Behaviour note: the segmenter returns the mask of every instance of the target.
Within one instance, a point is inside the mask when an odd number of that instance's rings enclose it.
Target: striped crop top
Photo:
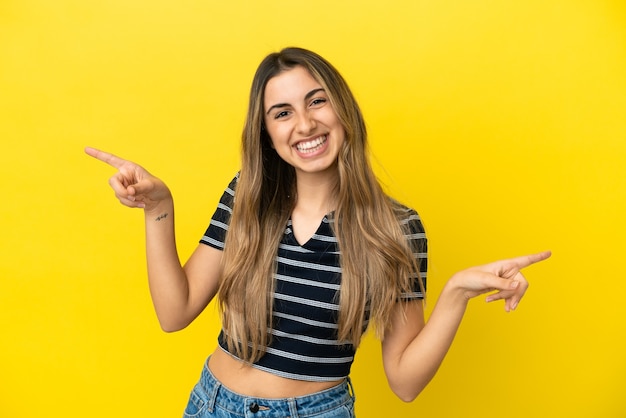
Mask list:
[[[277,271],[275,275],[274,305],[271,344],[258,362],[254,363],[254,367],[282,377],[310,381],[333,381],[349,376],[356,349],[351,344],[337,340],[338,299],[336,295],[340,287],[341,278],[340,255],[337,243],[328,218],[324,217],[318,229],[309,241],[302,245],[297,242],[291,229],[291,220],[287,224],[277,252]],[[200,242],[218,249],[223,250],[234,197],[238,174],[226,189],[211,220],[210,224]],[[409,208],[405,208],[407,214],[401,222],[408,225],[409,232],[406,236],[420,251],[415,253],[425,286],[427,261],[425,232],[417,213]],[[413,292],[401,296],[406,299],[424,298],[416,279]],[[218,337],[219,347],[228,352],[223,330]]]

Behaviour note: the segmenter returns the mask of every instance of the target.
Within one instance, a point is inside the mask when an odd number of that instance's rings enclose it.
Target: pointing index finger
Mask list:
[[[103,151],[90,147],[85,147],[85,153],[113,167],[119,169],[126,161],[110,153]]]
[[[519,266],[520,269],[522,269],[538,262],[545,260],[551,256],[551,251],[546,251],[534,254],[520,257],[516,258],[515,260]]]

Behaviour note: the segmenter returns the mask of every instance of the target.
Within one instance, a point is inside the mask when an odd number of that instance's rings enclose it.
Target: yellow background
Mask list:
[[[419,210],[430,237],[430,310],[445,280],[457,270],[478,263],[546,249],[554,250],[553,259],[526,272],[532,287],[516,313],[506,314],[500,305],[473,301],[455,342],[438,375],[414,403],[402,404],[388,389],[382,373],[378,343],[370,336],[359,353],[353,370],[359,417],[431,416],[446,417],[626,417],[625,313],[626,159],[626,6],[622,0],[411,0],[395,1],[320,0],[315,2],[162,0],[1,0],[0,5],[0,235],[0,417],[77,416],[114,417],[179,417],[208,353],[213,349],[219,326],[213,305],[185,331],[171,335],[160,331],[147,293],[141,212],[120,207],[106,183],[113,170],[82,153],[87,144],[135,160],[166,181],[175,194],[180,257],[187,258],[203,232],[222,191],[238,167],[239,138],[252,74],[263,55],[292,44],[316,50],[336,65],[348,80],[363,108],[370,132],[377,173],[395,196]]]

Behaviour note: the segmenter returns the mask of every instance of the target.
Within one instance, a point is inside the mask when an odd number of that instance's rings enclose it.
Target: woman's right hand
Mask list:
[[[133,208],[142,208],[148,213],[157,208],[160,202],[172,199],[171,193],[165,183],[152,175],[142,167],[130,161],[125,160],[114,155],[88,146],[84,151],[89,155],[117,169],[119,171],[109,179],[109,183],[119,201],[124,205]]]

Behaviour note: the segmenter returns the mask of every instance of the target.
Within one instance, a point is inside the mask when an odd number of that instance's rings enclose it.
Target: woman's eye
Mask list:
[[[320,98],[316,98],[318,99],[314,99],[311,103],[312,106],[314,106],[322,104],[326,102],[326,99]]]
[[[274,117],[276,119],[278,119],[284,117],[288,115],[288,112],[286,111],[280,111],[282,112],[278,112]]]

